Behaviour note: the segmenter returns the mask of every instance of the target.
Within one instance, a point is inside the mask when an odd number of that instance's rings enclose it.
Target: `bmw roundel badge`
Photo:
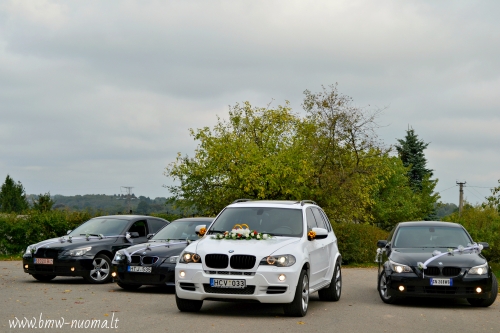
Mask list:
[[[234,252],[234,250],[230,250],[227,252],[232,253]]]

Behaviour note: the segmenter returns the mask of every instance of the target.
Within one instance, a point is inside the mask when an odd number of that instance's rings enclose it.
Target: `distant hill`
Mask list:
[[[59,195],[55,195],[51,197],[55,202],[53,209],[59,209],[82,210],[88,210],[104,212],[110,214],[121,214],[128,213],[129,210],[136,214],[141,214],[162,213],[173,214],[177,213],[170,205],[166,205],[166,197],[159,197],[152,199],[148,197],[142,196],[137,197],[132,193],[129,198],[123,194],[108,195],[100,194],[88,194],[86,195],[67,196]],[[35,195],[28,195],[28,201],[31,202],[38,197]]]

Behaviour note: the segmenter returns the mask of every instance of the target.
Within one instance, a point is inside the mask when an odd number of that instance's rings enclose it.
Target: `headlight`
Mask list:
[[[478,275],[487,274],[488,272],[488,265],[486,262],[485,264],[478,266],[473,267],[469,270],[468,274],[474,275]]]
[[[126,258],[125,254],[118,252],[115,255],[115,256],[113,260],[116,261],[120,261],[125,259]]]
[[[198,254],[189,252],[183,252],[180,258],[179,263],[201,263],[201,258]]]
[[[92,247],[84,247],[86,248],[81,248],[70,250],[68,252],[69,255],[75,257],[84,255],[86,253],[92,249]]]
[[[287,254],[288,255],[283,255],[271,256],[265,257],[261,260],[260,265],[272,265],[280,267],[287,267],[291,266],[296,263],[296,259],[293,255]]]
[[[179,257],[180,256],[171,256],[168,260],[169,263],[176,263]]]
[[[390,265],[392,270],[396,273],[409,273],[413,272],[411,268],[409,266],[390,261]]]

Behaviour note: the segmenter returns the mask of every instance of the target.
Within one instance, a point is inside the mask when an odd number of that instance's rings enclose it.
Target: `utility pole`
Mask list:
[[[460,218],[462,213],[463,207],[463,187],[466,183],[465,181],[463,182],[458,182],[458,181],[455,183],[459,185],[459,216]]]
[[[127,190],[127,213],[128,215],[131,211],[130,204],[130,197],[131,191],[133,187],[127,186],[121,186],[121,188],[123,188]]]

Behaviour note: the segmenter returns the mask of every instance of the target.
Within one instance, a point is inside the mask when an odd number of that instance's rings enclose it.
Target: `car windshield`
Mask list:
[[[394,239],[394,247],[399,248],[457,248],[459,245],[466,246],[472,241],[464,229],[455,227],[427,227],[414,226],[410,227],[400,227]]]
[[[73,237],[87,234],[92,235],[97,235],[101,234],[105,236],[109,236],[118,235],[122,234],[128,223],[128,220],[118,219],[95,218],[86,222],[78,227],[72,231],[69,235]]]
[[[196,226],[201,225],[208,225],[207,221],[178,222],[173,221],[158,232],[151,240],[183,240],[187,239],[192,240],[198,240],[199,238],[195,231]]]
[[[231,207],[224,210],[210,228],[209,233],[213,234],[231,230],[239,226],[243,228],[247,227],[252,230],[262,233],[267,233],[276,236],[302,237],[303,233],[303,225],[302,210],[298,209],[275,208],[263,207]]]

